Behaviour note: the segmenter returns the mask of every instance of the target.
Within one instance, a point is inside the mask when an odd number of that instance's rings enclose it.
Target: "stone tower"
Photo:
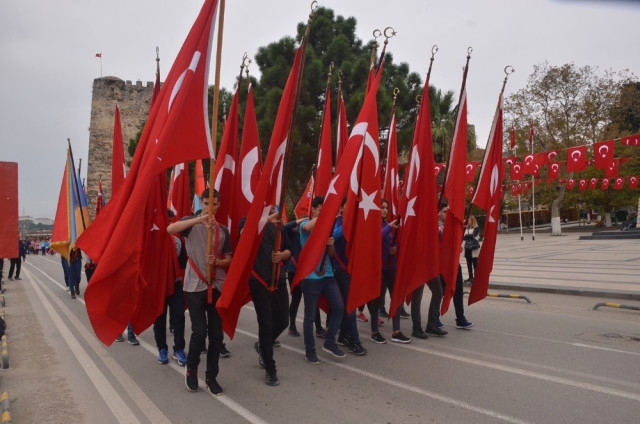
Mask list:
[[[103,195],[107,201],[111,196],[111,174],[114,122],[115,106],[117,101],[120,108],[124,144],[125,160],[128,164],[131,159],[128,153],[129,140],[135,137],[137,133],[142,127],[148,115],[150,100],[153,92],[154,82],[148,82],[144,86],[140,80],[134,84],[130,81],[125,81],[112,76],[95,79],[93,85],[90,128],[90,133],[86,184],[89,209],[92,219],[95,212],[95,205],[99,181],[102,181]]]

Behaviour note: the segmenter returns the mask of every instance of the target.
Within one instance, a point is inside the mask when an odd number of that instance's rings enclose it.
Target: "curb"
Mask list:
[[[10,397],[8,391],[4,391],[0,396],[0,406],[2,411],[1,418],[2,418],[1,423],[4,424],[11,424],[10,403]]]
[[[632,293],[613,290],[596,290],[576,288],[565,286],[526,285],[515,283],[490,283],[488,288],[495,290],[533,292],[559,294],[582,296],[607,298],[608,299],[620,299],[640,301],[640,293]]]

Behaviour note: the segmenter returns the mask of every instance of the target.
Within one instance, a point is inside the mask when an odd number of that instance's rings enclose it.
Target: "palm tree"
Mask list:
[[[435,158],[436,162],[443,162],[445,158],[446,146],[451,139],[454,131],[456,115],[454,105],[454,92],[450,90],[443,93],[440,89],[436,89],[434,86],[430,86],[429,89],[432,126],[432,130]]]

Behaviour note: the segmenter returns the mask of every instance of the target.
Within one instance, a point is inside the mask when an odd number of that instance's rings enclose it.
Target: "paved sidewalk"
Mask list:
[[[583,231],[568,231],[559,236],[552,236],[548,230],[537,230],[533,241],[531,232],[525,232],[522,241],[519,231],[501,232],[498,237],[493,270],[490,279],[490,291],[538,291],[554,293],[582,295],[620,299],[640,300],[640,240],[579,240],[580,235],[592,234],[593,228],[588,228]],[[466,262],[462,254],[461,259],[463,274],[467,278]]]

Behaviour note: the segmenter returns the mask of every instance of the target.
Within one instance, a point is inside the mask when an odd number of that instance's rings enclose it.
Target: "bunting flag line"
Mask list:
[[[110,345],[131,320],[135,332],[140,333],[146,328],[143,323],[153,322],[158,315],[133,316],[144,300],[141,296],[148,285],[156,282],[156,273],[147,276],[145,264],[159,263],[165,259],[161,248],[147,248],[155,230],[145,212],[158,175],[177,163],[213,156],[210,134],[207,103],[209,63],[217,0],[206,0],[170,70],[157,98],[153,103],[123,188],[117,190],[109,204],[77,241],[77,245],[94,261],[99,264],[85,292],[87,311],[97,337],[106,345]],[[161,208],[162,216],[166,215],[166,199]],[[149,314],[157,309],[152,307],[144,310]],[[166,226],[158,231],[166,234]]]

